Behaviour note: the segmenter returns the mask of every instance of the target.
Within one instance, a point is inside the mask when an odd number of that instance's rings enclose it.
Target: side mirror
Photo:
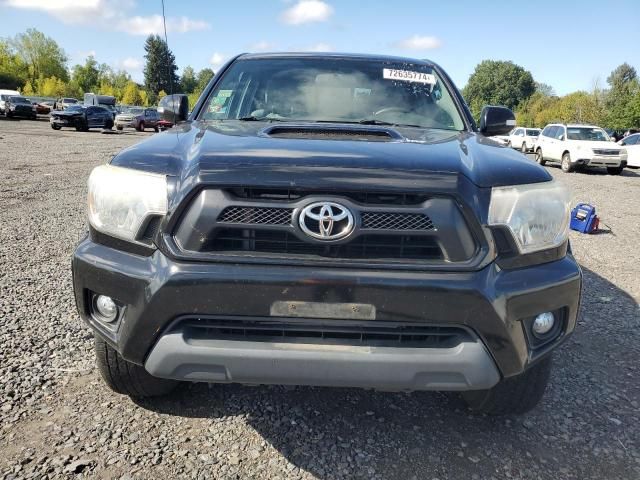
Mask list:
[[[564,134],[560,136],[559,139],[560,141],[564,141],[565,140],[565,136]]]
[[[516,124],[514,113],[509,109],[505,107],[495,106],[486,106],[481,110],[479,131],[485,136],[503,135],[511,131]]]
[[[188,97],[183,94],[175,94],[171,95],[168,95],[162,98],[158,106],[157,110],[163,120],[176,124],[184,121],[187,119],[189,110]]]

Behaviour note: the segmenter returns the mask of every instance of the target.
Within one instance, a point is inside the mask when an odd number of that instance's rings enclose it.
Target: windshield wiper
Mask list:
[[[388,122],[376,119],[363,119],[356,122],[363,125],[371,125],[388,126],[403,127],[407,127],[426,128],[420,125],[410,124],[396,123]]]
[[[238,118],[237,120],[242,121],[283,121],[285,120],[265,116],[261,117],[257,117],[252,115],[251,116],[247,116]]]

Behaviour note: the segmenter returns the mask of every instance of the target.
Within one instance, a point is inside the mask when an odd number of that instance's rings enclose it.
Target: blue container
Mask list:
[[[580,203],[572,210],[570,224],[570,229],[585,233],[591,233],[598,229],[598,219],[595,207],[589,204],[584,203]]]

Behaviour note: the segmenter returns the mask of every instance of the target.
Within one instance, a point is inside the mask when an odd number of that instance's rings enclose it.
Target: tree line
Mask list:
[[[26,96],[61,97],[83,98],[84,93],[92,92],[98,94],[115,96],[118,103],[143,106],[156,105],[159,100],[170,91],[188,94],[192,105],[215,73],[209,67],[196,72],[190,65],[184,68],[181,77],[176,74],[178,69],[174,55],[160,36],[150,35],[145,42],[144,84],[140,84],[134,81],[129,73],[123,69],[115,70],[105,63],[100,63],[91,55],[87,57],[84,63],[67,68],[69,57],[56,41],[35,29],[29,29],[11,38],[0,38],[0,89],[9,89],[18,90]]]
[[[483,105],[501,105],[509,107],[516,112],[517,125],[529,127],[543,127],[550,123],[588,123],[615,130],[623,130],[640,127],[640,82],[636,69],[625,63],[614,69],[606,79],[607,85],[601,86],[595,83],[591,91],[576,91],[563,96],[557,96],[551,86],[535,82],[532,74],[520,66],[508,61],[485,60],[478,65],[463,90],[463,95],[470,107],[475,118],[478,119]]]

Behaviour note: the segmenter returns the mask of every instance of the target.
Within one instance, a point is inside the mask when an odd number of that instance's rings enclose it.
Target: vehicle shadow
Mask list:
[[[637,440],[638,410],[632,399],[640,399],[640,386],[629,377],[635,365],[634,354],[638,340],[635,330],[639,320],[638,304],[631,296],[594,272],[584,268],[584,291],[580,318],[575,334],[558,350],[550,385],[541,405],[524,416],[490,417],[472,414],[455,393],[388,393],[363,390],[301,387],[186,384],[169,397],[136,402],[143,408],[167,415],[208,419],[240,417],[291,463],[321,479],[346,478],[470,478],[477,473],[483,478],[508,472],[510,478],[552,477],[557,478],[632,478],[638,470],[631,453]],[[621,454],[593,457],[597,451],[617,447]]]

